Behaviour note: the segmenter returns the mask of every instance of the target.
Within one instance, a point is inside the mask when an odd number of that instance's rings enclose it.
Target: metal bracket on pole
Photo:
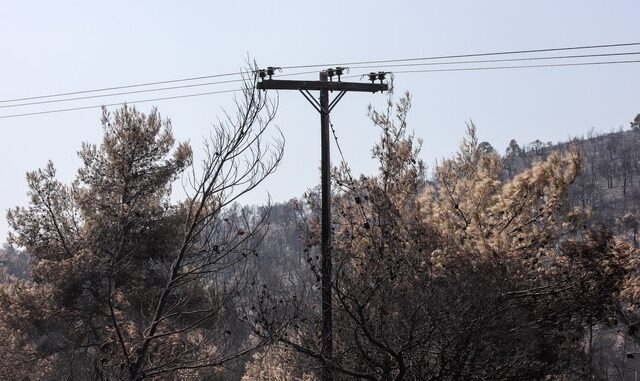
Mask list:
[[[301,89],[300,92],[319,113],[322,113],[320,103],[310,94],[308,90],[304,89]]]
[[[328,110],[322,110],[320,103],[315,99],[309,91],[305,89],[301,89],[300,92],[314,108],[320,113],[330,113],[333,109],[344,96],[348,91],[343,90],[332,100],[328,106]]]
[[[343,90],[330,102],[329,107],[329,112],[333,110],[333,109],[342,98],[343,98],[347,91],[345,90]]]

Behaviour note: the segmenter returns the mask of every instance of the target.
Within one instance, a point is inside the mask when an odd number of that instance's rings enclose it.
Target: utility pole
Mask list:
[[[331,283],[332,270],[331,247],[331,191],[330,168],[330,141],[329,130],[330,126],[329,113],[322,110],[328,110],[329,100],[329,94],[327,89],[320,90],[321,140],[321,258],[321,302],[322,306],[321,349],[322,362],[321,377],[322,381],[332,380],[331,370],[328,365],[332,358],[333,341]],[[326,72],[320,72],[319,76],[320,82],[327,82],[328,77]]]
[[[346,93],[350,91],[365,92],[372,92],[385,91],[389,88],[387,84],[382,83],[385,78],[385,72],[369,73],[369,80],[373,83],[341,82],[340,78],[345,69],[340,67],[324,70],[320,72],[318,81],[282,80],[272,80],[276,68],[270,67],[265,70],[260,70],[259,75],[262,81],[257,84],[256,89],[298,90],[320,114],[321,124],[321,188],[322,192],[321,245],[321,294],[322,314],[321,337],[321,381],[328,381],[333,380],[333,374],[331,363],[333,355],[332,302],[331,218],[331,190],[330,167],[330,121],[329,114]],[[333,100],[329,102],[329,91],[335,91],[340,92]],[[309,91],[319,90],[319,101],[314,98]],[[334,76],[338,78],[337,82],[332,81]],[[380,82],[375,84],[376,78]]]

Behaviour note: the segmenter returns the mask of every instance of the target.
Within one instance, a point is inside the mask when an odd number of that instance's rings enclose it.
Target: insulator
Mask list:
[[[333,68],[330,68],[326,70],[327,74],[328,77],[331,78],[335,75],[335,72]]]
[[[385,78],[386,74],[385,72],[378,72],[377,74],[377,78],[382,82]]]
[[[258,72],[259,77],[260,77],[263,81],[266,76],[267,75],[265,70],[264,69],[260,69]]]
[[[269,77],[269,79],[272,79],[272,77],[274,74],[275,68],[273,67],[268,67],[267,70],[267,74]]]
[[[377,75],[378,74],[374,72],[370,72],[369,75],[369,80],[373,83],[375,82]]]

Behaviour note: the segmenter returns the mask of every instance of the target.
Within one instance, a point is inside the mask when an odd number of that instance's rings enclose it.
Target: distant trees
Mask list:
[[[530,143],[529,148],[529,150],[538,156],[542,155],[544,146],[544,143],[537,139],[534,142]]]
[[[596,221],[612,225],[619,216],[623,214],[636,203],[640,201],[640,184],[637,180],[640,176],[640,136],[633,131],[619,131],[607,133],[598,133],[592,128],[585,138],[577,137],[556,145],[544,144],[535,141],[527,145],[521,151],[514,139],[509,144],[502,159],[502,163],[506,177],[512,177],[524,170],[538,160],[546,158],[550,154],[555,151],[563,152],[571,149],[578,149],[582,155],[581,171],[568,195],[569,201],[574,205],[591,209]],[[519,157],[516,152],[522,153]]]
[[[112,114],[103,109],[104,140],[100,146],[85,144],[79,154],[83,164],[73,184],[65,185],[56,180],[54,164],[27,174],[31,204],[10,210],[8,217],[12,230],[11,241],[31,253],[33,282],[15,282],[0,288],[0,328],[12,333],[10,350],[18,353],[11,364],[14,371],[40,379],[118,379],[139,380],[159,377],[196,378],[215,377],[219,370],[214,368],[248,353],[259,343],[246,340],[247,333],[240,321],[239,297],[252,280],[247,258],[254,253],[262,237],[266,214],[245,218],[243,210],[229,208],[237,198],[250,191],[275,170],[282,156],[282,140],[275,140],[275,146],[264,142],[264,133],[274,117],[276,105],[254,89],[255,76],[251,76],[237,104],[236,112],[217,124],[206,143],[200,168],[193,166],[191,147],[185,143],[175,144],[169,120],[162,119],[156,109],[146,115],[127,105]],[[171,203],[169,196],[173,182],[180,178],[188,197],[180,203]]]
[[[478,144],[478,150],[487,154],[494,153],[495,155],[496,151],[493,147],[489,142],[488,142],[485,141]]]
[[[0,249],[0,283],[8,281],[11,279],[30,279],[29,256],[25,251],[18,250],[9,244],[5,244],[3,248]]]
[[[618,218],[618,223],[621,227],[621,229],[625,234],[629,234],[631,237],[631,241],[634,246],[638,247],[638,237],[640,229],[640,209],[636,208],[628,211],[622,216]]]
[[[524,154],[523,150],[521,148],[518,144],[515,139],[512,139],[509,144],[505,152],[504,161],[504,167],[507,171],[507,176],[510,178],[514,176],[518,172],[520,165],[518,165],[521,161]]]
[[[634,119],[634,120],[630,122],[630,125],[633,130],[640,130],[640,114],[638,114]]]
[[[619,176],[621,180],[623,193],[623,198],[627,197],[629,188],[633,186],[633,183],[635,171],[634,167],[640,158],[639,159],[638,151],[634,144],[629,142],[623,142],[619,150],[618,169]]]

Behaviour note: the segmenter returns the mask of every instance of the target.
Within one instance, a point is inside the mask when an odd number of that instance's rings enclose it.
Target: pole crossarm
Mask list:
[[[346,91],[369,92],[375,93],[375,92],[388,90],[388,85],[381,83],[338,82],[320,81],[292,80],[274,80],[266,79],[256,84],[256,89],[265,90],[271,89],[276,90],[311,90]]]

